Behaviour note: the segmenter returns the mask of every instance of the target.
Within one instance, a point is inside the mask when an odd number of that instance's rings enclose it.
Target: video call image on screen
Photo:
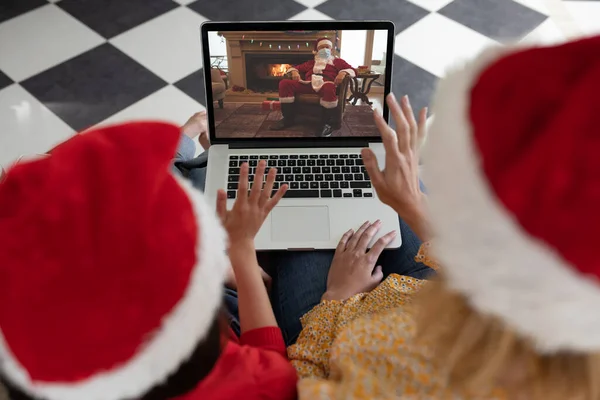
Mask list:
[[[382,109],[386,74],[387,30],[329,30],[320,31],[208,31],[209,43],[211,86],[214,115],[217,138],[243,138],[334,137],[379,136],[378,131],[373,120],[373,108]]]

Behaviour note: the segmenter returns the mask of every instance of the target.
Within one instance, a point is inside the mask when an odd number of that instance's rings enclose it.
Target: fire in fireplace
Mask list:
[[[278,92],[279,81],[285,77],[285,74],[289,68],[307,61],[313,57],[311,53],[270,53],[249,53],[245,55],[246,83],[248,89],[261,93],[270,92]]]
[[[269,75],[272,76],[283,76],[289,68],[293,67],[292,66],[291,64],[269,64]]]

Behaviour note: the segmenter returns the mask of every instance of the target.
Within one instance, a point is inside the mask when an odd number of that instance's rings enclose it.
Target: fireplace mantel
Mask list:
[[[245,54],[250,53],[267,53],[272,52],[294,54],[302,53],[305,54],[312,54],[313,47],[316,40],[322,37],[327,37],[331,38],[335,37],[335,31],[323,31],[313,32],[309,34],[294,34],[283,31],[272,32],[266,31],[222,31],[217,34],[224,37],[226,41],[229,73],[228,78],[231,85],[235,85],[247,87],[245,68]],[[340,42],[337,47],[341,46]]]
[[[226,40],[246,40],[250,41],[252,39],[260,41],[260,40],[265,41],[314,41],[324,36],[332,37],[335,35],[335,31],[319,31],[308,34],[294,34],[283,31],[221,31],[216,34],[225,37]]]

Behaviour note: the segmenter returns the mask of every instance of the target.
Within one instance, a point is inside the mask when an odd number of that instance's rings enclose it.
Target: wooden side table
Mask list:
[[[359,100],[369,105],[373,105],[371,101],[369,101],[368,94],[374,81],[375,81],[382,75],[375,73],[364,73],[362,74],[358,74],[350,80],[351,96],[347,100],[348,102],[352,102],[352,105],[356,105]],[[360,84],[359,79],[362,79],[362,85]]]

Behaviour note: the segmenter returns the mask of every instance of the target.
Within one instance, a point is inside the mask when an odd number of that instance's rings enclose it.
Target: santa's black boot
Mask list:
[[[293,125],[294,121],[294,116],[295,108],[294,103],[281,103],[282,119],[278,121],[270,127],[270,130],[282,130],[288,127]]]
[[[335,115],[337,108],[323,108],[323,115],[322,119],[323,125],[321,130],[319,134],[320,137],[330,137],[334,130],[334,121]]]

